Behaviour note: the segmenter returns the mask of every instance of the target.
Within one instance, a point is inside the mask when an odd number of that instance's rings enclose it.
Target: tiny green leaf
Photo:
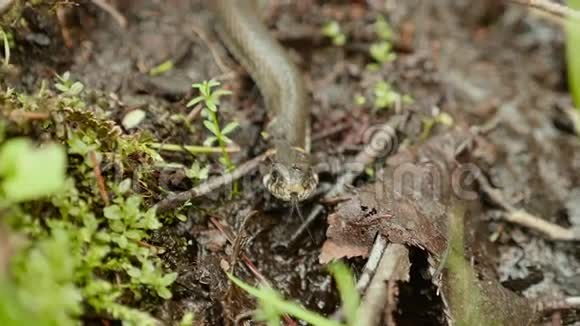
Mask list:
[[[218,136],[220,133],[218,127],[215,126],[211,121],[205,120],[204,119],[203,123],[206,128],[215,135]]]
[[[80,94],[84,88],[83,84],[77,81],[73,83],[68,92],[71,95],[75,96]]]
[[[108,206],[103,209],[103,213],[106,218],[112,220],[116,220],[121,219],[122,213],[121,208],[117,205],[111,205],[109,206]]]
[[[170,299],[171,299],[172,295],[171,291],[168,289],[164,287],[156,289],[156,291],[159,296],[160,297],[167,300]]]
[[[67,92],[69,89],[68,87],[63,84],[57,83],[56,82],[55,87],[56,89],[63,93]]]
[[[217,104],[212,100],[209,99],[205,101],[206,106],[207,104],[208,109],[212,111],[212,112],[216,112],[218,111],[217,106]]]
[[[204,142],[203,141],[203,146],[210,147],[217,141],[217,137],[213,136],[209,136],[211,137],[206,138]]]
[[[186,106],[189,107],[193,106],[204,100],[204,97],[200,96],[197,97],[189,101]]]
[[[239,125],[239,123],[237,122],[229,122],[222,130],[222,135],[226,135],[234,131]]]
[[[163,276],[161,280],[161,284],[164,286],[168,286],[172,284],[177,278],[178,274],[175,272],[171,272],[173,273],[169,273]]]

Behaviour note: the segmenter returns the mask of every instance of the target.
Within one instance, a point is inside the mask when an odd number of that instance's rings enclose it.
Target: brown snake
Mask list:
[[[276,153],[268,173],[263,178],[264,185],[273,196],[285,201],[301,201],[307,199],[317,187],[318,178],[311,166],[309,153],[310,141],[310,107],[302,76],[295,64],[291,61],[282,46],[274,39],[260,20],[257,0],[218,0],[212,5],[218,22],[218,33],[228,49],[249,73],[259,89],[272,116],[268,131],[272,138]]]

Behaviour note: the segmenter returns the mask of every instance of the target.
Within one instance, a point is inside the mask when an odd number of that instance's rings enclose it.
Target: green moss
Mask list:
[[[163,227],[154,208],[148,208],[142,195],[132,192],[130,175],[122,175],[125,179],[105,183],[111,203],[106,204],[97,184],[93,159],[113,159],[116,164],[125,167],[121,171],[134,170],[160,159],[159,155],[147,146],[151,138],[144,134],[123,135],[98,106],[87,103],[84,96],[87,91],[81,83],[72,80],[70,74],[62,74],[54,86],[57,91],[53,92],[45,85],[35,94],[24,94],[10,89],[0,93],[0,115],[2,123],[0,131],[0,204],[4,218],[1,222],[8,225],[14,238],[20,239],[18,249],[12,257],[8,272],[4,275],[0,274],[0,288],[4,290],[0,296],[0,325],[34,324],[39,325],[77,325],[83,314],[87,311],[135,325],[154,325],[158,322],[146,311],[141,310],[135,303],[143,299],[169,299],[172,295],[170,288],[178,275],[164,270],[156,247],[147,243],[152,232]],[[32,140],[15,136],[36,137],[39,130],[61,145],[36,145]],[[43,117],[39,120],[25,118],[32,115]]]

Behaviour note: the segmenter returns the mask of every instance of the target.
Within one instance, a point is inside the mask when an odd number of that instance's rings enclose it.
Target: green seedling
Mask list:
[[[199,162],[195,161],[192,165],[186,172],[187,177],[193,180],[205,180],[208,178],[209,174],[209,166],[207,166],[207,165],[202,168],[199,163]]]
[[[84,88],[83,84],[77,81],[72,81],[70,78],[70,74],[67,70],[62,76],[57,75],[57,83],[55,83],[55,88],[60,91],[64,95],[73,97],[80,95]]]
[[[334,21],[331,21],[327,23],[322,27],[322,34],[325,36],[330,38],[335,46],[343,46],[346,42],[346,36],[342,31],[340,26],[338,22]]]
[[[375,42],[371,44],[369,51],[371,56],[376,62],[380,64],[384,64],[392,61],[396,59],[396,54],[392,50],[392,43],[393,33],[392,29],[383,16],[379,16],[374,24],[375,33],[376,33],[379,39]],[[375,68],[372,64],[370,68]]]
[[[423,128],[420,136],[419,137],[420,140],[424,140],[428,138],[432,131],[435,126],[438,125],[446,126],[448,127],[453,125],[454,121],[452,117],[448,113],[440,112],[433,117],[423,120]]]
[[[374,109],[385,109],[394,107],[396,105],[405,104],[409,104],[413,102],[412,98],[408,95],[403,95],[393,89],[391,85],[385,81],[380,81],[375,84],[373,92],[374,96]]]
[[[205,106],[202,111],[202,115],[205,119],[203,122],[204,126],[213,134],[204,141],[204,146],[211,146],[217,142],[221,148],[222,154],[220,161],[227,171],[232,171],[235,167],[228,152],[227,147],[232,141],[227,135],[231,134],[238,126],[238,122],[231,122],[226,124],[225,127],[221,128],[218,118],[218,109],[221,96],[232,94],[229,91],[221,89],[212,90],[213,88],[219,86],[219,82],[212,80],[193,84],[192,87],[197,89],[201,94],[187,103],[188,108],[202,102]]]
[[[396,54],[392,52],[392,46],[390,42],[386,41],[379,41],[381,42],[376,42],[372,44],[369,50],[372,58],[376,61],[381,64],[387,63],[396,60]]]

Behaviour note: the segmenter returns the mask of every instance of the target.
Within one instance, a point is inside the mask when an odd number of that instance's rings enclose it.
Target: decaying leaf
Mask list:
[[[335,213],[328,218],[327,240],[321,254],[320,259],[339,258],[336,252],[348,253],[350,248],[357,248],[362,256],[367,255],[363,248],[370,248],[378,232],[391,242],[421,248],[428,252],[433,273],[443,267],[442,279],[433,281],[440,287],[447,309],[446,313],[455,322],[491,325],[529,325],[535,318],[535,313],[529,301],[504,288],[496,278],[489,259],[485,254],[485,239],[479,232],[480,200],[472,186],[473,174],[480,172],[474,164],[460,163],[455,150],[472,135],[464,131],[455,131],[430,139],[425,143],[403,151],[388,160],[385,168],[377,172],[377,181],[373,184],[354,190],[350,200],[338,205]]]

